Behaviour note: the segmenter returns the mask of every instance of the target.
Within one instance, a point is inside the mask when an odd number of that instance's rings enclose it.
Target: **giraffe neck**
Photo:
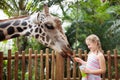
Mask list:
[[[30,17],[22,17],[24,18],[19,18],[15,19],[5,20],[0,22],[0,41],[9,39],[21,36],[26,36],[31,35],[33,30],[33,26],[35,26],[35,24],[31,24]]]

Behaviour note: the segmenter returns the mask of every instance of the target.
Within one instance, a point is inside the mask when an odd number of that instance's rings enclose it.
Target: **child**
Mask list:
[[[102,50],[100,41],[98,37],[99,36],[97,36],[93,34],[91,35],[89,35],[86,39],[85,41],[90,51],[88,54],[88,57],[87,62],[86,62],[79,58],[75,57],[74,59],[75,61],[80,63],[85,66],[83,70],[82,68],[82,72],[86,73],[87,75],[87,77],[83,79],[82,77],[82,80],[101,80],[101,74],[105,73],[106,69],[105,59],[103,54],[103,50]]]

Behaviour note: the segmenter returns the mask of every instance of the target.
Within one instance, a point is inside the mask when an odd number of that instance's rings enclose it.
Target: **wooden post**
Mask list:
[[[82,58],[82,49],[79,48],[78,50],[78,54],[79,58],[83,59]],[[82,78],[82,74],[81,76],[80,68],[78,72],[79,72],[79,80],[83,79]],[[81,65],[80,63],[79,65]]]
[[[3,74],[3,52],[0,52],[0,80],[4,80],[2,79],[3,75],[2,72]]]
[[[102,76],[102,80],[105,80],[105,73],[103,73]],[[103,53],[104,53],[104,52],[103,51]],[[105,55],[104,54],[104,56],[105,56]],[[107,56],[106,55],[106,57],[107,57]]]
[[[67,58],[67,80],[70,80],[70,58]]]
[[[51,79],[54,80],[55,80],[55,55],[53,50],[52,52],[52,61],[51,70],[52,68],[51,73]]]
[[[116,72],[115,76],[115,80],[119,80],[118,77],[118,62],[117,55],[118,57],[117,51],[118,50],[114,49],[114,57],[115,69],[115,74]]]
[[[49,80],[49,49],[47,47],[46,52],[46,80]]]
[[[43,65],[43,50],[41,50],[40,53],[40,80],[44,80],[44,71],[43,68],[44,70]]]
[[[76,62],[74,60],[73,69],[73,79],[75,80],[76,78]],[[76,51],[75,49],[73,52],[73,57],[75,57]]]
[[[111,78],[111,55],[110,51],[107,51],[108,64],[108,80],[111,80],[112,76]]]
[[[63,80],[64,78],[64,58],[58,53],[56,53],[56,80]]]
[[[38,66],[38,52],[39,51],[35,50],[35,80],[38,80],[38,70],[37,72]]]
[[[7,80],[11,80],[11,50],[8,50],[8,58],[7,71],[7,77],[8,75]]]
[[[26,52],[22,51],[22,80],[25,80],[25,53]]]
[[[87,61],[87,55],[88,57],[87,53],[87,49],[86,51],[85,49],[84,54],[85,61]]]
[[[14,72],[14,76],[15,74],[14,79],[17,80],[18,80],[18,52],[16,52],[15,55],[15,65],[14,68],[15,66]]]
[[[29,52],[29,58],[28,61],[29,59],[28,66],[28,80],[32,80],[32,49],[30,47]]]

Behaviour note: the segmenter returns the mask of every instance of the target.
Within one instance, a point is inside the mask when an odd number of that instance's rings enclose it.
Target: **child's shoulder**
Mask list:
[[[100,57],[104,57],[104,54],[101,52],[99,52],[97,56]]]

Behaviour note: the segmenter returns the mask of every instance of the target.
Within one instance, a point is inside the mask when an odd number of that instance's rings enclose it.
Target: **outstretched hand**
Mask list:
[[[76,57],[73,59],[77,62],[81,62],[81,59],[77,57]]]
[[[85,65],[87,63],[80,58],[76,57],[75,56],[74,60],[79,63],[83,65]]]

